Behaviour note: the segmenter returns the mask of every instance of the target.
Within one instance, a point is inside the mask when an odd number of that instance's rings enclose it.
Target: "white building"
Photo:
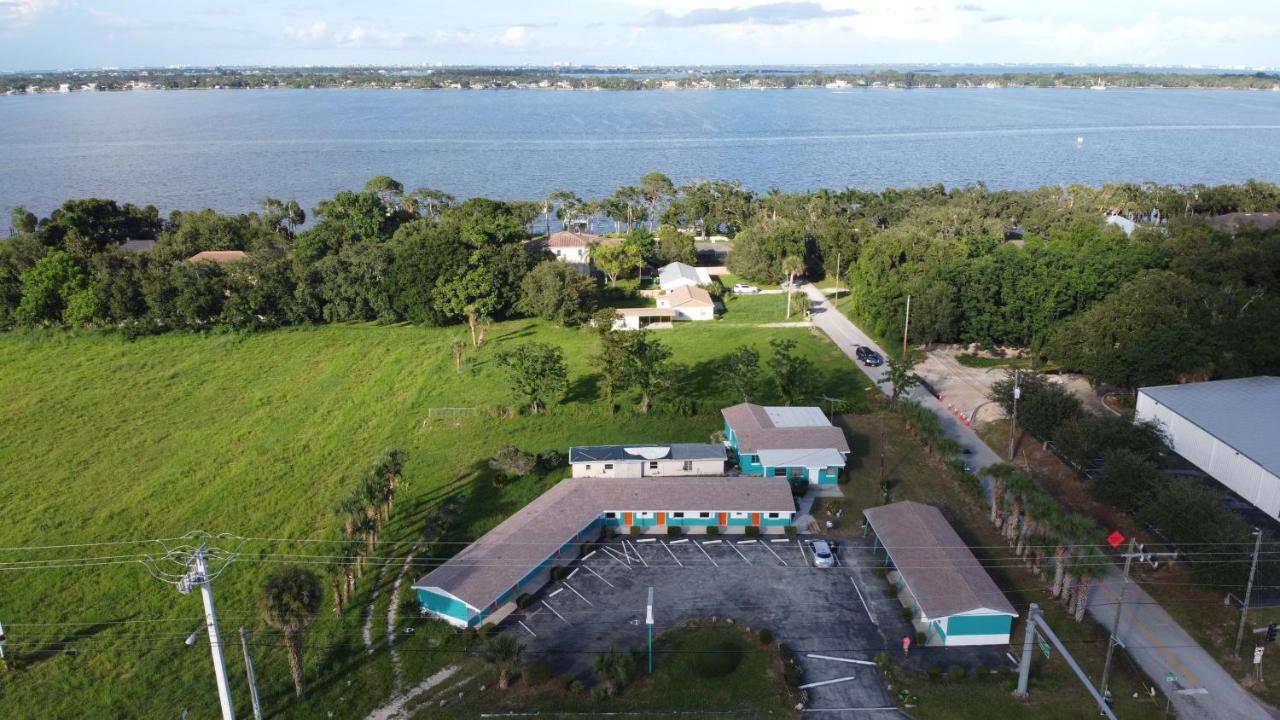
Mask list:
[[[706,476],[723,475],[727,456],[725,446],[716,444],[673,444],[669,445],[643,445],[631,446],[615,445],[570,447],[569,458],[573,477],[606,477],[629,478],[675,476]]]
[[[658,271],[658,285],[666,293],[681,287],[694,287],[711,283],[711,276],[705,269],[697,268],[681,262],[674,262],[662,267]]]
[[[529,250],[546,250],[552,253],[557,261],[568,263],[583,273],[589,272],[591,268],[590,252],[593,245],[601,245],[616,244],[622,241],[617,238],[603,238],[591,233],[571,231],[562,231],[551,234],[548,238],[528,242]]]
[[[672,311],[674,320],[683,320],[694,321],[713,320],[715,316],[715,302],[707,291],[698,286],[680,286],[657,299],[656,305],[658,309]]]
[[[1248,378],[1143,388],[1138,391],[1135,417],[1139,420],[1152,420],[1161,424],[1174,451],[1244,499],[1274,518],[1280,518],[1280,377],[1261,376]]]

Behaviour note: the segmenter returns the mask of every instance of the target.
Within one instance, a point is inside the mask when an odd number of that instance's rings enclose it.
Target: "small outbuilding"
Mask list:
[[[697,321],[713,320],[715,316],[715,303],[711,296],[705,289],[696,286],[682,285],[661,296],[657,300],[657,309],[671,309],[674,320]]]
[[[726,443],[735,456],[743,474],[784,477],[817,485],[832,485],[837,483],[841,469],[846,466],[850,447],[843,430],[830,422],[820,408],[809,406],[762,406],[749,403],[741,403],[722,410]]]
[[[711,275],[705,270],[680,262],[674,262],[660,268],[658,272],[658,284],[663,291],[670,292],[681,287],[695,287],[711,283]]]
[[[595,477],[599,478],[618,477],[708,476],[723,475],[727,456],[726,447],[716,444],[685,443],[664,445],[607,445],[570,447],[569,458],[573,477]]]
[[[897,586],[899,600],[913,612],[912,622],[918,632],[925,633],[926,645],[945,646],[1008,645],[1013,621],[1018,614],[966,545],[936,507],[912,501],[904,501],[864,510],[866,532],[874,533],[873,553],[890,571],[888,577]]]

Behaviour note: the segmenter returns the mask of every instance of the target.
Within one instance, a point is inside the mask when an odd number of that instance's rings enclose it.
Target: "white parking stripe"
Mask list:
[[[566,582],[563,582],[564,586],[576,595],[590,606],[595,606],[589,600],[573,587]]]
[[[708,543],[694,543],[703,553],[706,557],[714,566],[718,567],[718,563],[709,555],[703,546]]]
[[[788,565],[774,549],[769,545],[761,545],[777,558],[776,559],[784,566]]]
[[[557,612],[554,608],[544,601],[541,601],[543,605],[554,614],[563,622],[567,625],[571,625],[561,614]]]
[[[711,540],[705,541],[701,544],[706,545],[716,545],[721,543],[722,541],[718,539],[714,540]]]
[[[797,543],[800,551],[802,555],[802,559],[805,565],[809,566],[808,556],[805,552],[804,547],[804,542],[798,540]]]
[[[605,547],[604,551],[613,559],[629,569],[630,569],[630,565],[629,560],[624,560],[620,553],[618,553],[611,548]]]
[[[808,689],[821,686],[846,682],[854,680],[856,677],[850,676],[823,681],[814,682],[799,686],[799,689]]]
[[[677,564],[678,566],[683,567],[683,563],[681,563],[674,553],[665,543],[662,543],[663,547],[665,548],[672,558]]]
[[[589,567],[583,566],[587,571],[599,579],[607,585],[612,588],[617,588],[615,586],[602,576],[598,573]]]
[[[690,540],[687,538],[682,538],[677,540],[672,541],[668,544],[673,545],[688,543]]]
[[[746,540],[741,540],[737,542],[738,545],[755,544],[757,541],[754,539],[748,539]]]
[[[632,544],[632,550],[639,561],[646,567],[648,567],[647,563],[640,554],[638,550]]]
[[[836,657],[816,654],[806,654],[807,658],[833,661],[845,663],[865,665],[870,666],[875,666],[874,662],[870,661],[853,659]]]
[[[563,592],[563,588],[558,588],[548,594],[548,597],[554,597],[562,592]]]
[[[746,564],[750,565],[751,563],[749,559],[738,549],[737,545],[730,543],[729,546],[743,559]]]
[[[655,538],[644,538],[646,539],[641,539],[634,541],[637,543],[650,543],[655,542]]]
[[[592,550],[591,552],[586,555],[582,558],[582,562],[590,558],[594,555],[595,555],[597,551],[596,550]]]
[[[851,576],[850,579],[869,619],[870,619],[872,623],[878,627],[878,623],[873,615],[869,612],[869,607],[861,593],[857,582],[855,578]]]
[[[769,541],[772,543],[789,543],[791,540],[788,538],[781,538],[779,539],[773,539]]]
[[[578,572],[580,568],[575,568],[574,570],[569,573],[569,575],[565,578],[566,580],[570,579]]]
[[[536,638],[537,634],[532,631],[522,620],[517,622],[532,636]]]

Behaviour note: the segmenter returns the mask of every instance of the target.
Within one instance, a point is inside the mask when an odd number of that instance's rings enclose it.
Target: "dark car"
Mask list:
[[[857,346],[855,353],[858,360],[868,367],[880,367],[883,363],[883,358],[879,353],[866,346]]]

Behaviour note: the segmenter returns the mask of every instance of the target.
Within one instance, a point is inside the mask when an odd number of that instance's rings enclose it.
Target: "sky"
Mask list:
[[[860,64],[1001,63],[1200,65],[1247,68],[1280,67],[1280,19],[1273,0],[803,0],[476,0],[472,2],[418,0],[0,0],[0,71],[190,65],[445,64],[514,65]]]

